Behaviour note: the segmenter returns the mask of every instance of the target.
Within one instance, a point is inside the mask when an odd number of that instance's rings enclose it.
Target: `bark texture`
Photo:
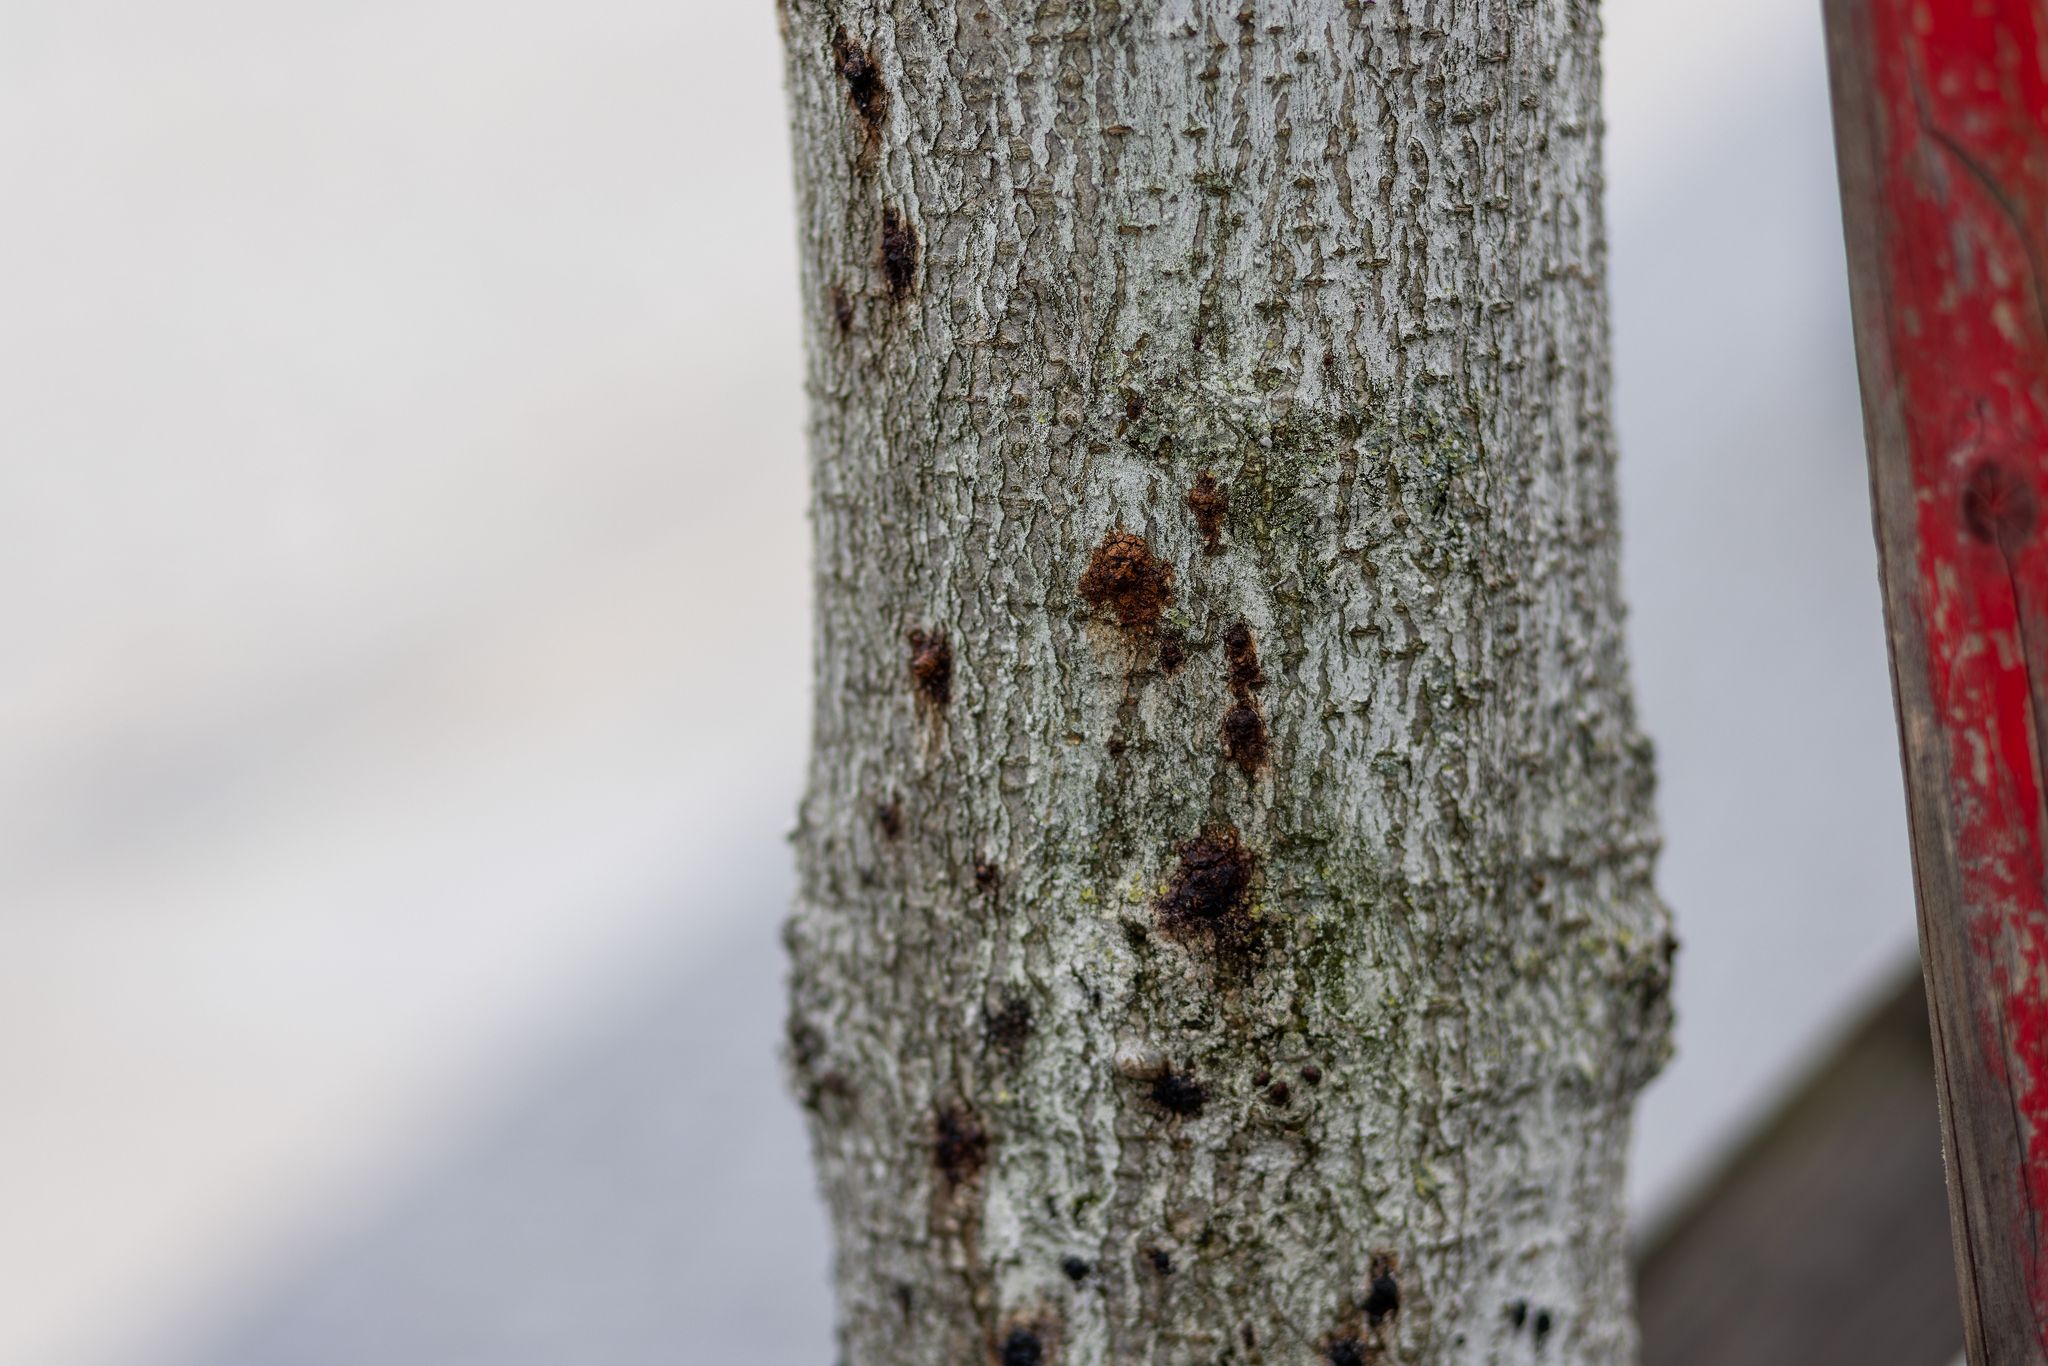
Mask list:
[[[1651,885],[1650,755],[1633,722],[1622,647],[1600,202],[1597,17],[1592,3],[1541,0],[783,0],[810,356],[817,611],[814,760],[799,826],[789,1055],[835,1226],[847,1366],[1080,1366],[1095,1363],[1621,1362],[1633,1357],[1621,1170],[1633,1097],[1666,1054],[1671,938]]]

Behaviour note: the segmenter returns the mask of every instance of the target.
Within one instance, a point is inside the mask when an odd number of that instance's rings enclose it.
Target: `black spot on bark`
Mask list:
[[[1164,1067],[1152,1078],[1148,1093],[1150,1100],[1165,1111],[1184,1118],[1198,1116],[1207,1102],[1207,1089],[1192,1076],[1169,1067]]]
[[[1226,713],[1222,723],[1222,731],[1225,753],[1248,777],[1255,774],[1269,757],[1270,743],[1264,721],[1255,704],[1239,702]]]
[[[1069,1255],[1062,1259],[1061,1266],[1062,1273],[1072,1282],[1078,1284],[1086,1279],[1093,1269],[1089,1262],[1077,1256]]]
[[[1224,716],[1221,727],[1225,753],[1249,779],[1267,763],[1270,753],[1270,742],[1265,722],[1254,693],[1265,681],[1252,634],[1247,623],[1239,621],[1227,629],[1224,639],[1228,683],[1233,697],[1233,706]]]
[[[832,40],[835,63],[839,74],[845,84],[850,102],[870,133],[877,130],[887,116],[889,93],[881,72],[870,51],[853,39],[843,27],[836,30]]]
[[[1094,550],[1078,584],[1080,595],[1093,609],[1114,616],[1121,627],[1129,631],[1148,632],[1156,627],[1172,594],[1173,570],[1154,554],[1144,538],[1120,528],[1109,531]]]
[[[1185,664],[1187,655],[1185,638],[1180,631],[1170,628],[1162,632],[1157,659],[1160,670],[1169,676],[1175,673]]]
[[[878,827],[885,839],[892,842],[899,838],[902,832],[902,814],[900,802],[893,798],[878,804],[875,815]]]
[[[1244,960],[1255,951],[1259,941],[1258,925],[1251,913],[1251,892],[1256,873],[1256,859],[1234,827],[1216,824],[1178,847],[1178,866],[1156,908],[1161,926],[1172,937],[1206,948],[1221,958]]]
[[[919,255],[919,239],[913,226],[894,208],[884,209],[879,249],[880,267],[891,298],[899,303],[908,298],[914,289]]]
[[[1367,1292],[1362,1304],[1369,1325],[1376,1328],[1399,1311],[1401,1296],[1397,1275],[1397,1259],[1391,1253],[1375,1253],[1370,1260]]]
[[[977,1182],[985,1165],[988,1146],[987,1134],[972,1111],[963,1105],[950,1105],[941,1108],[935,1117],[932,1147],[934,1163],[950,1187],[955,1189]]]
[[[1547,1310],[1538,1310],[1534,1316],[1532,1325],[1534,1342],[1540,1350],[1553,1328],[1552,1314]]]
[[[1286,1082],[1276,1082],[1267,1090],[1266,1095],[1268,1102],[1277,1107],[1287,1107],[1291,1101],[1291,1091]]]
[[[1224,637],[1229,686],[1235,692],[1248,692],[1261,688],[1265,681],[1260,665],[1254,639],[1247,623],[1240,621],[1228,628]]]
[[[1010,1331],[1001,1346],[998,1358],[1000,1366],[1040,1366],[1044,1359],[1044,1348],[1037,1334],[1027,1328],[1017,1328]]]
[[[1221,554],[1223,550],[1222,533],[1223,523],[1229,507],[1228,494],[1210,472],[1204,469],[1198,476],[1186,496],[1186,501],[1203,536],[1205,553],[1209,555]]]
[[[1142,417],[1146,409],[1146,401],[1142,394],[1135,390],[1126,390],[1125,395],[1125,417],[1128,422],[1135,422]]]
[[[1518,1299],[1509,1304],[1506,1311],[1507,1318],[1513,1330],[1518,1332],[1526,1326],[1529,1314],[1529,1307],[1527,1301]]]
[[[1033,1011],[1028,1000],[1020,996],[1013,996],[1005,999],[1000,1006],[988,1013],[985,1020],[985,1033],[990,1044],[998,1051],[1014,1060],[1020,1056],[1034,1029]]]
[[[850,334],[855,320],[855,308],[851,298],[843,285],[836,283],[829,288],[828,299],[835,325],[842,337]]]
[[[994,889],[1000,881],[1000,870],[998,865],[986,855],[976,859],[973,871],[973,875],[977,886],[985,891]]]
[[[920,628],[909,631],[906,638],[910,648],[909,670],[918,694],[936,706],[943,707],[950,703],[953,672],[953,657],[950,645],[943,631],[935,630],[928,632]]]
[[[1149,1258],[1155,1271],[1161,1275],[1172,1275],[1175,1269],[1174,1263],[1170,1253],[1163,1249],[1154,1248],[1149,1250]]]
[[[1262,1068],[1255,1071],[1252,1077],[1252,1083],[1255,1088],[1265,1087],[1271,1080],[1271,1073],[1269,1069]]]
[[[1985,460],[1972,469],[1964,484],[1961,510],[1965,528],[1972,536],[2010,553],[2031,537],[2038,516],[2038,501],[2032,488],[2022,476],[1997,461]]]
[[[1323,1355],[1330,1366],[1365,1366],[1368,1360],[1365,1346],[1357,1336],[1348,1335],[1332,1340],[1325,1345]]]
[[[1299,1074],[1302,1080],[1312,1086],[1318,1086],[1322,1079],[1322,1070],[1314,1064],[1307,1064],[1300,1069]]]

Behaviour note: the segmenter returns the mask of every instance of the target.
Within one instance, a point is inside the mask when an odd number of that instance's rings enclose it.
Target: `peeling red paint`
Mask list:
[[[1878,177],[1888,222],[1883,265],[1889,309],[1885,322],[1916,494],[1917,568],[1937,723],[1947,737],[1949,790],[1970,945],[1992,998],[1976,1012],[1977,1046],[2011,1095],[2025,1144],[2028,1205],[2011,1216],[2028,1225],[2019,1245],[2033,1249],[2027,1279],[2039,1322],[2048,1322],[2048,918],[2043,795],[2048,749],[2048,539],[2037,534],[2037,513],[2048,493],[2048,169],[2048,15],[2026,0],[1874,0],[1870,7],[1878,106],[1887,122]]]

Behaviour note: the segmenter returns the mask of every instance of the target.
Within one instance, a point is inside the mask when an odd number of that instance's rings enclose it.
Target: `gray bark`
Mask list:
[[[789,1056],[835,1227],[843,1354],[849,1366],[1141,1362],[1621,1362],[1633,1358],[1621,1173],[1633,1097],[1667,1052],[1670,936],[1651,884],[1650,755],[1633,722],[1621,639],[1600,190],[1596,12],[1586,0],[783,0],[809,341],[817,603],[814,756],[799,825]]]

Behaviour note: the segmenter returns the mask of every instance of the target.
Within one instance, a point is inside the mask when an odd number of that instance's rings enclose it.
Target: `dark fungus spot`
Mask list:
[[[940,1108],[934,1122],[933,1149],[934,1162],[950,1186],[956,1188],[978,1181],[986,1159],[989,1138],[972,1111],[963,1105],[952,1105]]]
[[[1171,567],[1155,555],[1142,537],[1121,529],[1113,529],[1097,545],[1077,585],[1081,596],[1093,609],[1111,614],[1127,630],[1148,631],[1156,627],[1171,596],[1173,573]]]
[[[1291,1100],[1291,1091],[1286,1082],[1275,1082],[1267,1091],[1266,1098],[1273,1105],[1277,1107],[1285,1107],[1289,1105]]]
[[[1132,422],[1138,421],[1144,413],[1146,408],[1146,401],[1142,394],[1135,390],[1126,390],[1125,395],[1125,416],[1127,421]]]
[[[1552,1314],[1547,1310],[1539,1310],[1534,1314],[1532,1327],[1534,1340],[1537,1346],[1541,1347],[1553,1328]]]
[[[2026,480],[1999,462],[1985,460],[1972,469],[1965,482],[1962,497],[1963,524],[1972,536],[2008,552],[2015,549],[2030,537],[2038,515],[2038,501]]]
[[[902,830],[902,815],[900,803],[893,799],[878,804],[876,811],[876,820],[879,828],[885,839],[893,842],[900,837]]]
[[[1169,1066],[1162,1068],[1152,1080],[1148,1094],[1152,1102],[1171,1114],[1182,1117],[1199,1116],[1207,1100],[1207,1089],[1191,1075],[1177,1071]]]
[[[1366,1366],[1367,1359],[1365,1346],[1356,1336],[1348,1335],[1331,1340],[1324,1348],[1324,1356],[1330,1366]]]
[[[1037,1334],[1028,1329],[1020,1327],[1012,1330],[1003,1341],[999,1356],[1000,1366],[1040,1366],[1044,1359],[1044,1349]]]
[[[915,229],[896,209],[884,209],[879,250],[880,266],[892,299],[900,302],[909,296],[914,287],[919,253],[919,241]]]
[[[1298,1071],[1302,1080],[1311,1086],[1318,1086],[1322,1079],[1322,1070],[1314,1064],[1306,1064]]]
[[[1085,1280],[1092,1271],[1091,1263],[1077,1256],[1069,1255],[1062,1259],[1061,1271],[1070,1281],[1077,1284]]]
[[[851,38],[844,28],[839,28],[833,36],[834,59],[839,73],[846,85],[849,100],[864,122],[872,130],[885,119],[890,96],[879,68],[870,51]]]
[[[1514,1331],[1518,1332],[1526,1325],[1529,1314],[1529,1307],[1526,1300],[1517,1299],[1509,1304],[1506,1311],[1507,1318]]]
[[[834,283],[829,290],[829,302],[833,318],[839,332],[843,336],[851,332],[855,319],[855,311],[853,301],[843,285]]]
[[[1369,1325],[1376,1327],[1398,1312],[1400,1305],[1400,1290],[1396,1274],[1398,1264],[1391,1253],[1375,1253],[1371,1259],[1367,1292],[1362,1305]]]
[[[1253,776],[1269,757],[1270,742],[1264,721],[1256,705],[1239,702],[1224,715],[1221,728],[1225,753],[1247,777]]]
[[[1257,862],[1234,827],[1216,824],[1177,848],[1179,863],[1157,908],[1163,929],[1179,938],[1201,940],[1221,955],[1244,956],[1257,944],[1257,923],[1251,913],[1251,893]]]
[[[910,647],[909,669],[917,692],[936,706],[943,707],[950,702],[953,671],[953,657],[950,645],[943,631],[914,629],[907,633],[907,641]]]
[[[1265,681],[1260,665],[1254,639],[1247,623],[1239,621],[1227,629],[1224,638],[1225,653],[1229,671],[1228,682],[1234,693],[1247,693],[1262,687]]]
[[[1156,1247],[1149,1250],[1149,1258],[1154,1269],[1160,1275],[1172,1275],[1176,1267],[1169,1252]]]
[[[1216,555],[1223,552],[1222,533],[1223,522],[1229,507],[1229,500],[1226,492],[1209,471],[1203,470],[1198,476],[1185,497],[1203,537],[1205,554]]]
[[[1021,1053],[1034,1028],[1033,1013],[1029,1001],[1020,995],[1004,999],[1001,1005],[987,1014],[985,1022],[986,1035],[990,1043],[999,1051],[1013,1058]]]
[[[1253,1073],[1252,1083],[1255,1088],[1265,1087],[1271,1080],[1271,1071],[1262,1067]]]
[[[1000,880],[1000,870],[997,864],[987,856],[977,858],[973,871],[974,879],[978,887],[984,890],[993,889]]]
[[[1169,629],[1162,631],[1157,660],[1160,671],[1171,676],[1186,663],[1186,647],[1185,638],[1179,630]]]

